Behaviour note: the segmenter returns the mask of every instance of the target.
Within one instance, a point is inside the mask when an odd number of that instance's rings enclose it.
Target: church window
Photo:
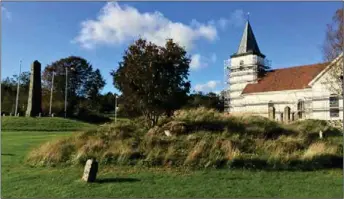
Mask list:
[[[298,105],[297,103],[298,118],[301,119],[302,119],[304,115],[305,109],[304,101],[303,100],[299,100]]]
[[[268,105],[268,117],[273,120],[275,120],[275,108],[273,103],[271,102],[269,102]]]
[[[244,66],[244,61],[242,59],[240,62],[239,69],[242,70]]]
[[[329,99],[330,115],[330,117],[339,117],[339,98],[336,96],[331,96]]]
[[[269,102],[268,105],[268,107],[274,107],[274,104],[271,102]]]

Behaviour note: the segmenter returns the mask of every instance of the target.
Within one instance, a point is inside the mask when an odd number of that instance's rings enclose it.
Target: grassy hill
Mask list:
[[[1,130],[4,131],[75,131],[88,129],[94,127],[94,125],[79,121],[75,120],[68,119],[55,117],[54,118],[48,117],[35,118],[31,117],[1,117]]]
[[[250,116],[236,117],[228,117],[212,110],[199,109],[177,112],[173,119],[162,120],[159,125],[151,129],[145,128],[142,123],[135,121],[120,122],[116,124],[105,125],[97,129],[87,131],[65,138],[46,143],[32,151],[27,158],[31,165],[48,165],[79,164],[83,165],[88,158],[95,157],[103,164],[116,165],[138,165],[151,167],[160,166],[166,167],[221,168],[225,167],[235,168],[272,169],[300,169],[304,170],[328,168],[342,168],[343,154],[342,134],[339,130],[329,127],[325,121],[308,120],[287,125],[277,123],[266,118]],[[324,131],[324,139],[319,138],[319,130]],[[170,132],[171,136],[164,135],[166,130]]]

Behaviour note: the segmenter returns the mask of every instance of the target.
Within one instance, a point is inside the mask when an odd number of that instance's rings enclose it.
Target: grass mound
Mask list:
[[[109,124],[94,130],[90,130],[43,145],[30,153],[26,161],[32,165],[42,165],[47,166],[77,164],[84,164],[87,159],[95,157],[103,164],[153,166],[181,167],[202,168],[214,167],[219,168],[223,167],[238,168],[275,169],[299,169],[342,168],[342,144],[332,142],[333,136],[338,140],[342,138],[332,133],[325,123],[314,122],[318,125],[310,125],[313,121],[305,121],[287,125],[280,124],[262,117],[251,116],[233,117],[224,116],[214,110],[198,109],[177,112],[173,119],[165,119],[152,129],[147,129],[135,121],[125,121],[115,124]],[[313,136],[319,128],[327,129],[323,139]]]
[[[36,118],[30,117],[1,117],[1,129],[4,131],[75,131],[87,129],[95,126],[93,126],[93,125],[75,120],[66,119],[62,118],[54,117],[55,118],[47,117]]]

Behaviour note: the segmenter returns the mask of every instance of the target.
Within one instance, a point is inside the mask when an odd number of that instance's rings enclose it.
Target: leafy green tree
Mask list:
[[[119,117],[134,118],[142,116],[142,112],[138,109],[138,107],[130,103],[133,103],[131,102],[126,100],[123,95],[119,95],[117,99],[118,112],[117,112]]]
[[[99,99],[101,89],[105,86],[106,83],[104,79],[101,74],[99,69],[94,70],[96,71],[91,72],[91,73],[88,80],[85,84],[85,92],[86,90],[85,97],[88,99],[93,100],[97,100],[98,97]]]
[[[110,113],[115,111],[115,94],[114,94],[110,92],[107,93],[101,96],[100,105],[101,105],[100,110],[101,113]]]
[[[15,111],[15,103],[17,91],[18,76],[13,74],[12,78],[8,77],[6,78],[2,81],[1,90],[1,102],[2,112],[6,112],[7,114],[16,112]],[[28,91],[30,79],[30,73],[28,72],[24,72],[20,74],[20,89],[18,103],[18,114],[19,112],[22,116],[23,115],[26,109],[28,97]]]
[[[13,112],[14,112],[15,95],[16,91],[16,82],[12,79],[8,77],[1,81],[1,111],[7,114]]]
[[[72,115],[76,109],[79,103],[82,99],[86,98],[91,100],[98,96],[100,91],[104,86],[105,82],[101,75],[99,70],[94,71],[92,65],[85,59],[81,57],[71,56],[66,58],[61,59],[50,64],[44,69],[42,77],[43,82],[42,86],[47,90],[50,90],[52,83],[52,76],[53,72],[55,73],[54,80],[53,106],[54,112],[63,113],[65,91],[66,71],[67,69],[67,79],[68,85],[67,89],[68,101],[68,115]]]
[[[139,109],[147,120],[150,126],[154,126],[158,121],[160,116],[164,114],[171,115],[173,111],[183,106],[187,101],[187,95],[190,89],[190,83],[188,79],[190,59],[184,49],[170,39],[166,43],[163,48],[140,38],[126,50],[117,70],[112,72],[114,80],[114,86],[121,91],[125,102]]]
[[[224,107],[224,102],[222,97],[211,92],[207,94],[205,94],[201,92],[197,92],[190,95],[189,98],[187,105],[186,104],[185,108],[191,108],[204,107],[212,109],[215,109],[221,112],[223,111]]]

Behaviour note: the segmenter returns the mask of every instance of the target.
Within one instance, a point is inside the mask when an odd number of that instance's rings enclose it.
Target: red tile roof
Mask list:
[[[258,81],[258,83],[246,85],[242,93],[244,94],[251,93],[263,92],[274,91],[291,90],[298,89],[302,89],[306,88],[311,81],[323,70],[327,67],[329,63],[321,63],[317,64],[307,65],[278,69],[274,70],[267,73],[262,79]]]

